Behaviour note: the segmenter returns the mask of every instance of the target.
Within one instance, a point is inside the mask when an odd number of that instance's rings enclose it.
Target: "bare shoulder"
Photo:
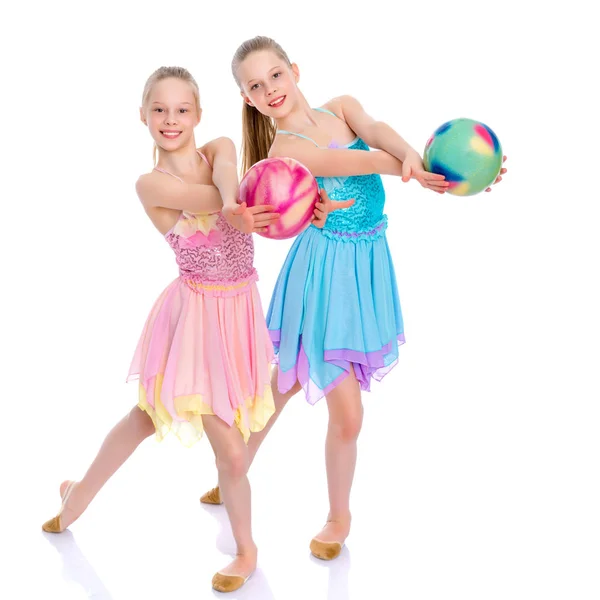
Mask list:
[[[325,109],[334,113],[336,116],[341,117],[343,110],[343,99],[347,96],[339,96],[330,100],[324,104],[321,108]]]
[[[140,176],[136,183],[136,191],[141,202],[147,208],[155,206],[160,206],[163,199],[179,192],[181,186],[179,181],[169,174],[160,172],[156,170]]]
[[[197,149],[206,156],[213,165],[214,159],[217,155],[231,157],[231,156],[236,157],[236,150],[234,142],[230,138],[223,136],[210,141]]]
[[[363,111],[363,108],[360,102],[354,97],[350,95],[342,95],[331,100],[328,104],[327,108],[336,114],[336,115],[345,120],[345,114]]]
[[[136,182],[136,191],[140,200],[144,203],[147,198],[156,185],[157,181],[157,177],[161,174],[154,171],[149,172],[141,175]]]

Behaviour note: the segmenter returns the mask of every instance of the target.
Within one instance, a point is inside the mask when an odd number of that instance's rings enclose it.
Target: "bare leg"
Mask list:
[[[357,441],[362,425],[363,409],[359,384],[352,370],[348,377],[327,395],[327,401],[329,412],[329,423],[326,441],[326,463],[330,509],[326,525],[316,538],[323,542],[338,542],[343,544],[350,531],[351,514],[350,509],[350,494],[355,470],[357,454]]]
[[[292,388],[288,392],[284,393],[279,392],[277,385],[278,367],[274,367],[272,374],[271,383],[275,407],[275,412],[269,420],[265,428],[258,432],[252,434],[248,442],[248,448],[251,465],[256,454],[262,443],[279,417],[283,409],[287,403],[301,388],[300,382],[296,382]]]
[[[275,413],[272,415],[264,429],[251,435],[247,445],[249,458],[249,465],[252,463],[260,446],[279,417],[288,400],[302,388],[298,382],[294,385],[291,390],[283,394],[278,391],[277,383],[278,369],[276,366],[272,374],[271,382],[275,407]],[[222,500],[219,487],[212,489],[201,497],[201,502],[209,504],[220,504]]]
[[[233,562],[223,569],[217,575],[238,577],[242,579],[241,584],[256,569],[257,559],[257,548],[252,538],[251,521],[251,493],[247,473],[249,466],[249,455],[247,447],[238,429],[234,426],[230,427],[218,417],[210,415],[203,418],[206,433],[215,452],[221,492],[230,521],[234,538],[237,546],[237,555]]]
[[[113,428],[106,437],[99,451],[82,480],[75,484],[61,515],[61,528],[65,529],[80,517],[94,497],[111,477],[145,439],[154,433],[155,429],[152,420],[146,413],[136,406],[120,421]],[[69,482],[65,481],[61,485],[60,490],[62,498]]]

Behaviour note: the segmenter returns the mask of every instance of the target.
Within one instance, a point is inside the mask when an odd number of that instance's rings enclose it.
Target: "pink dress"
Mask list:
[[[253,266],[254,250],[252,236],[240,232],[229,225],[221,214],[199,214],[182,212],[175,226],[164,236],[175,253],[180,275],[163,292],[154,305],[147,320],[132,361],[127,381],[139,379],[139,407],[147,412],[154,422],[157,438],[161,440],[169,430],[173,430],[185,445],[192,445],[203,433],[202,415],[216,415],[229,425],[235,424],[247,442],[250,433],[263,429],[274,412],[274,406],[270,383],[270,364],[273,358],[273,349],[267,329],[256,284],[257,274]]]

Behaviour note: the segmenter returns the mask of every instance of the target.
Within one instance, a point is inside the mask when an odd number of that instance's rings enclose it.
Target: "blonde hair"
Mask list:
[[[276,126],[272,118],[262,114],[255,108],[244,102],[243,108],[242,121],[243,134],[241,154],[242,173],[244,173],[257,162],[268,157],[269,150],[275,138]],[[258,51],[271,50],[290,67],[291,63],[288,56],[278,43],[269,37],[257,36],[242,43],[236,51],[231,64],[233,76],[239,88],[242,89],[237,71],[241,63],[251,54]]]
[[[167,67],[163,66],[152,73],[145,84],[142,97],[142,107],[146,107],[148,101],[153,88],[156,83],[169,78],[179,79],[186,82],[191,86],[193,95],[195,100],[195,107],[198,114],[200,114],[200,96],[198,84],[188,70],[184,68],[175,66]],[[154,143],[153,154],[153,159],[155,166],[157,161],[157,147]]]

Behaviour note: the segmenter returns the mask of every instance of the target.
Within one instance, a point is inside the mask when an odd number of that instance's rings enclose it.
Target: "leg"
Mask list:
[[[155,429],[151,419],[146,413],[136,406],[111,430],[105,439],[98,453],[82,480],[74,484],[60,515],[59,532],[65,529],[81,515],[95,496],[108,480],[127,459],[140,444],[144,440],[154,433]],[[70,482],[66,481],[60,487],[61,496],[63,498]]]
[[[278,370],[277,366],[273,371],[271,381],[275,407],[275,413],[272,415],[264,429],[251,435],[247,446],[249,455],[249,463],[251,465],[259,448],[278,418],[288,401],[293,396],[302,388],[298,382],[294,385],[291,390],[283,394],[278,391],[277,382]],[[201,497],[201,502],[209,504],[221,504],[222,500],[219,487],[215,487]]]
[[[278,372],[278,367],[275,367],[272,372],[271,383],[275,407],[275,413],[272,415],[264,429],[251,435],[248,443],[248,447],[250,462],[251,465],[258,450],[262,443],[277,420],[286,404],[294,395],[300,391],[301,386],[298,380],[288,392],[284,393],[279,392],[277,384]]]
[[[337,556],[350,530],[351,515],[350,510],[350,494],[355,470],[357,453],[357,440],[362,426],[363,410],[360,387],[352,370],[348,377],[326,396],[329,412],[329,423],[326,444],[326,463],[330,509],[326,526],[315,538],[324,545],[311,544],[312,552],[320,558],[331,559]]]
[[[251,493],[247,473],[249,466],[249,452],[239,431],[235,426],[230,427],[218,417],[210,415],[202,417],[206,433],[215,452],[221,492],[228,514],[237,548],[237,555],[234,561],[214,576],[213,587],[220,591],[232,591],[241,587],[256,568],[257,558],[257,549],[252,537],[251,524]]]

